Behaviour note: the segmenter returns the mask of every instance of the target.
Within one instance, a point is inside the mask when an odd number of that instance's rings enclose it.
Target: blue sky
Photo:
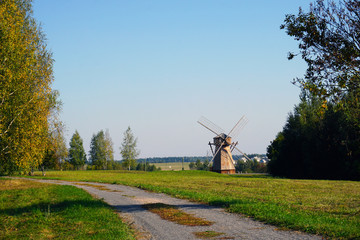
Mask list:
[[[265,153],[267,147],[284,125],[288,114],[299,101],[300,89],[290,83],[293,78],[304,76],[306,64],[300,59],[287,61],[287,52],[297,50],[297,43],[279,28],[288,13],[297,13],[299,6],[308,11],[311,1],[265,0],[254,1],[246,0],[193,0],[189,1],[155,0],[108,0],[104,1],[86,0],[64,0],[60,1],[34,0],[34,17],[40,22],[48,40],[48,47],[53,52],[55,81],[52,88],[59,90],[64,104],[61,116],[67,127],[66,136],[68,142],[76,129],[84,140],[84,148],[88,151],[92,135],[103,129],[108,129],[113,140],[116,159],[120,159],[119,148],[125,131],[129,125],[138,139],[138,147],[141,152],[140,157],[197,156],[210,154],[208,144],[214,135],[196,122],[203,115],[228,132],[243,114],[250,120],[237,138],[241,151],[248,153]]]

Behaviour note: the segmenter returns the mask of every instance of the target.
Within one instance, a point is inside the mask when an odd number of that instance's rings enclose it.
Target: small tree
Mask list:
[[[84,165],[86,161],[86,156],[85,151],[83,147],[83,141],[80,136],[78,132],[79,131],[75,131],[70,141],[69,157],[68,159],[69,163],[73,165],[76,169],[78,169]]]
[[[113,148],[113,144],[108,130],[104,133],[103,129],[95,135],[93,135],[91,142],[90,157],[92,164],[93,165],[94,165],[96,169],[112,169],[114,164]]]
[[[136,166],[136,159],[138,156],[140,152],[136,149],[137,143],[137,138],[134,138],[134,136],[131,130],[130,125],[124,133],[124,136],[122,145],[120,148],[120,152],[122,156],[123,160],[123,166],[129,169],[134,169]]]
[[[43,172],[43,175],[45,175],[45,169],[61,169],[64,161],[68,156],[68,151],[65,140],[64,133],[65,127],[63,122],[59,118],[62,106],[62,102],[59,99],[59,92],[55,89],[49,97],[51,110],[50,115],[48,119],[48,139],[44,157],[42,164],[40,166]]]
[[[115,164],[114,157],[113,143],[108,129],[106,129],[104,138],[105,142],[105,156],[107,165],[106,169],[110,170],[114,168]]]

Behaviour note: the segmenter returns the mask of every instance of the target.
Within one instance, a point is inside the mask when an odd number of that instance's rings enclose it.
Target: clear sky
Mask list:
[[[68,142],[77,129],[84,141],[84,148],[88,153],[92,135],[103,129],[109,129],[114,145],[115,159],[121,159],[119,151],[124,132],[129,125],[138,139],[138,147],[141,152],[140,157],[204,156],[210,153],[208,143],[214,135],[196,121],[203,115],[228,132],[243,114],[250,120],[238,137],[239,147],[244,153],[266,153],[266,148],[283,126],[289,113],[299,101],[299,88],[291,84],[292,78],[304,76],[306,65],[301,59],[287,61],[288,51],[297,51],[297,42],[279,28],[287,14],[296,14],[300,5],[305,11],[309,9],[310,0],[257,0],[113,0],[64,0],[58,1],[34,0],[34,17],[40,22],[48,40],[48,47],[53,52],[55,81],[52,88],[59,90],[64,104],[61,117],[67,127],[66,136]]]

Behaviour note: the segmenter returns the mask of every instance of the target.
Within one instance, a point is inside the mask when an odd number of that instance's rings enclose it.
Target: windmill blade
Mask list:
[[[248,122],[248,119],[244,116],[243,115],[240,119],[235,125],[229,133],[228,136],[229,136],[234,139],[235,138],[237,137],[241,130]]]
[[[213,157],[210,162],[210,163],[213,162],[214,159],[218,153],[221,149],[224,144],[225,141],[223,141],[213,156]]]
[[[251,161],[251,159],[239,149],[235,146],[234,148],[244,156],[247,160]]]
[[[226,150],[227,156],[228,154],[230,161],[232,158],[232,162],[235,167],[235,162],[233,158],[232,157],[231,153],[230,153],[227,151]],[[230,152],[231,152],[231,151],[230,150]]]
[[[209,120],[202,116],[197,122],[201,125],[209,130],[218,136],[222,133],[224,133],[224,130]]]
[[[238,143],[238,141],[237,142],[233,142],[231,145],[230,150],[232,153],[234,149]]]

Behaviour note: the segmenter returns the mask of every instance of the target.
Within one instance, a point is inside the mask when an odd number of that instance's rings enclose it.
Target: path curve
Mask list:
[[[252,220],[239,214],[228,213],[221,208],[196,203],[181,199],[174,198],[164,194],[150,192],[136,188],[122,185],[87,182],[72,182],[56,180],[28,179],[30,180],[48,183],[66,185],[72,185],[84,189],[92,195],[103,200],[118,211],[122,219],[135,228],[139,239],[155,239],[164,240],[169,239],[173,240],[182,239],[196,239],[194,232],[214,231],[225,234],[213,239],[262,239],[266,240],[293,239],[322,239],[320,236],[307,234],[295,231],[288,231],[280,230],[273,226]],[[142,208],[142,205],[150,203],[162,203],[176,206],[186,212],[215,223],[210,226],[187,226],[181,225],[162,219],[157,215]]]

